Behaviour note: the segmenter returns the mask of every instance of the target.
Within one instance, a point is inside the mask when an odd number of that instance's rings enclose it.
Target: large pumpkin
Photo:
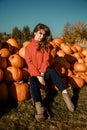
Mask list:
[[[7,44],[8,43],[12,46],[16,48],[19,48],[19,44],[17,42],[14,38],[11,38],[7,40]]]
[[[75,62],[74,66],[74,70],[77,72],[87,72],[87,66],[83,63],[81,63]]]
[[[18,51],[20,47],[18,43],[14,38],[11,38],[6,41],[9,45],[10,45],[12,49],[11,52],[12,54],[18,52]]]
[[[22,78],[23,82],[25,80],[28,80],[29,76],[29,73],[27,68],[25,67],[26,68],[22,68],[22,76],[23,74]]]
[[[22,68],[24,64],[24,59],[19,55],[17,54],[13,54],[9,56],[8,61],[10,65],[20,68]]]
[[[11,98],[16,101],[23,101],[29,98],[30,94],[30,89],[28,84],[27,83],[17,82],[13,82],[10,87],[9,89],[10,95]]]
[[[12,66],[8,66],[4,71],[4,81],[5,79],[6,83],[9,83],[15,81],[21,81],[22,79],[22,70],[19,68]]]
[[[5,57],[1,57],[0,55],[0,67],[1,69],[5,69],[7,66],[7,59]]]
[[[81,77],[77,77],[74,75],[70,76],[68,78],[68,83],[70,87],[74,87],[81,88],[83,87],[85,82],[84,81]]]
[[[8,100],[8,90],[7,86],[4,82],[0,82],[0,101],[4,102]]]
[[[62,42],[63,44],[63,39],[59,37],[55,37],[52,42],[54,42],[58,47]]]
[[[23,47],[19,49],[19,53],[18,54],[23,58],[25,58],[25,47]]]
[[[3,75],[4,73],[2,69],[0,67],[0,83],[3,79]]]
[[[1,57],[5,57],[6,58],[10,56],[10,52],[7,48],[3,48],[1,49],[0,50],[0,55]]]

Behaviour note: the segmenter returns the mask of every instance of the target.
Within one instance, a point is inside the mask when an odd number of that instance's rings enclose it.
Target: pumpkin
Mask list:
[[[56,59],[55,57],[55,64],[59,64],[60,65],[66,69],[69,69],[70,67],[70,63],[63,57],[59,57],[58,55]]]
[[[48,43],[54,48],[58,48],[57,47],[55,43],[51,41],[51,42]]]
[[[81,53],[85,56],[87,56],[87,49],[83,49]]]
[[[12,66],[8,66],[4,71],[4,81],[5,79],[6,83],[9,83],[15,81],[21,81],[22,79],[22,70],[19,68]]]
[[[9,56],[8,61],[10,65],[18,68],[22,68],[24,64],[24,60],[20,55],[16,54],[13,54]]]
[[[30,95],[30,89],[28,84],[27,83],[19,82],[13,82],[9,88],[10,97],[14,100],[17,101],[23,101],[28,99]]]
[[[56,55],[56,51],[54,47],[51,51],[51,56],[54,58]]]
[[[3,82],[0,82],[0,101],[4,102],[8,100],[8,89],[7,85]]]
[[[75,46],[72,45],[71,47],[72,53],[76,53],[78,51]]]
[[[26,41],[24,42],[23,43],[23,47],[26,47],[29,43],[30,45],[30,41]]]
[[[23,74],[22,78],[23,82],[24,80],[28,80],[29,76],[28,70],[25,66],[25,68],[22,68],[22,76]]]
[[[83,49],[80,45],[76,44],[74,44],[74,47],[78,50],[76,51],[81,52]]]
[[[74,66],[74,70],[77,72],[86,72],[87,70],[87,66],[83,63],[81,63],[75,62]]]
[[[3,79],[3,75],[4,73],[2,69],[0,67],[0,83]]]
[[[0,50],[0,55],[1,57],[5,57],[6,58],[10,56],[10,52],[7,48],[3,48],[1,49]]]
[[[13,38],[11,38],[6,41],[11,47],[12,45],[12,49],[11,53],[14,54],[12,53],[17,53],[20,47],[16,40]]]
[[[6,42],[10,44],[12,46],[16,48],[19,48],[19,44],[17,42],[14,38],[11,38],[6,41]]]
[[[54,42],[58,47],[62,42],[63,44],[63,39],[59,37],[57,37],[53,39],[52,42]]]
[[[4,57],[0,57],[0,67],[1,69],[5,69],[7,66],[7,59]]]
[[[21,47],[23,48],[20,48],[18,54],[23,58],[25,58],[25,47]]]
[[[62,47],[61,48],[64,52],[66,54],[71,54],[72,52],[71,47],[67,44]]]
[[[68,83],[70,87],[74,87],[81,88],[83,87],[85,82],[84,81],[81,77],[77,77],[74,75],[70,76],[68,76]]]
[[[79,72],[76,74],[80,77],[87,83],[87,74],[83,72]]]
[[[66,74],[68,76],[72,76],[73,74],[72,70],[71,69],[67,69]]]
[[[59,50],[59,52],[58,50],[56,54],[61,57],[64,57],[65,55],[64,51],[63,50]]]
[[[70,63],[77,61],[76,57],[75,57],[71,54],[65,54],[64,58]]]

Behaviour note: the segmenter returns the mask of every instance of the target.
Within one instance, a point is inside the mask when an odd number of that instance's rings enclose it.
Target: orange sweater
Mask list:
[[[39,42],[33,39],[32,39],[31,43],[26,46],[25,49],[25,60],[28,66],[28,71],[31,76],[38,76],[42,73],[46,72],[47,67],[49,67],[50,63],[49,64],[50,58],[50,50],[46,51],[44,48],[39,51],[37,51],[38,44]]]

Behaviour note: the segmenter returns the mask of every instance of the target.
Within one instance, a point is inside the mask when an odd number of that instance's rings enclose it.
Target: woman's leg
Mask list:
[[[42,100],[40,90],[40,84],[37,78],[35,77],[30,77],[30,84],[31,94],[33,98],[34,102],[42,102]]]
[[[37,121],[45,119],[44,113],[45,111],[43,106],[42,105],[42,100],[40,90],[40,84],[37,78],[35,77],[30,77],[30,84],[31,94],[34,101],[35,106],[37,114],[36,113],[35,117]]]
[[[74,106],[69,96],[67,91],[64,87],[64,86],[63,82],[61,78],[57,72],[54,67],[49,67],[46,72],[44,76],[45,81],[47,82],[48,81],[52,81],[53,84],[57,86],[62,93],[63,97],[64,100],[66,104],[68,109],[69,109],[69,111],[73,112],[74,110]]]
[[[50,81],[49,82],[51,81],[54,85],[56,85],[61,92],[65,89],[64,86],[64,84],[60,76],[53,66],[51,67],[49,67],[46,72],[44,76],[46,82]]]

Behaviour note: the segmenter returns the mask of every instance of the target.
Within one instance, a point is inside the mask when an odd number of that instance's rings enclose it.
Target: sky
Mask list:
[[[0,32],[2,33],[6,32],[7,34],[12,33],[12,29],[15,27],[18,27],[18,29],[22,30],[24,26],[28,26],[31,32],[38,23],[42,23],[47,25],[50,29],[52,33],[53,37],[57,37],[61,36],[61,35],[66,24],[69,23],[73,26],[74,25],[79,22],[83,22],[83,23],[87,24],[87,0],[0,0]]]

